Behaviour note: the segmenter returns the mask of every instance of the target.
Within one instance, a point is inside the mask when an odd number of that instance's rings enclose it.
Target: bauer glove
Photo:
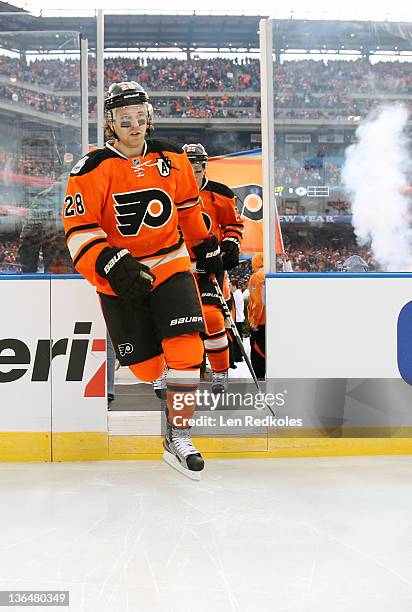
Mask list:
[[[223,264],[217,239],[213,234],[209,234],[208,238],[192,248],[192,250],[196,258],[196,264],[197,270],[211,274],[220,275],[223,271]]]
[[[108,247],[101,252],[96,262],[96,270],[98,274],[107,280],[110,286],[117,296],[127,299],[141,298],[148,295],[152,287],[152,283],[156,278],[147,266],[137,261],[130,253],[127,249],[114,248]]]
[[[239,264],[239,243],[237,239],[233,237],[227,237],[221,242],[220,247],[222,254],[223,266],[225,270],[230,270],[235,267]]]

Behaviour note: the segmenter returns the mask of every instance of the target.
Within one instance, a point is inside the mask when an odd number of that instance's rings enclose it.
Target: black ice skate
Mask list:
[[[204,461],[201,455],[193,445],[190,437],[189,428],[184,428],[180,429],[172,426],[168,423],[165,437],[163,443],[164,449],[163,458],[166,463],[181,473],[193,480],[200,480],[200,472],[204,467]]]

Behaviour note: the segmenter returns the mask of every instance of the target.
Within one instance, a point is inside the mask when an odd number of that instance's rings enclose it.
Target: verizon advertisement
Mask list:
[[[45,276],[32,280],[20,279],[16,280],[0,279],[0,291],[2,295],[0,325],[0,394],[4,408],[0,414],[0,431],[72,432],[107,431],[106,396],[106,330],[95,291],[82,278],[52,278]]]

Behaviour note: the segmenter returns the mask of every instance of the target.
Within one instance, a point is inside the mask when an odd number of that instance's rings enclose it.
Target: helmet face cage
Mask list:
[[[143,104],[147,110],[147,132],[149,133],[152,128],[153,118],[153,107],[149,100],[148,95],[141,85],[134,81],[126,82],[114,83],[109,87],[108,94],[104,101],[104,108],[106,120],[110,125],[114,120],[114,115],[113,110],[117,108],[121,108],[125,106]]]
[[[202,144],[198,143],[196,144],[184,144],[183,148],[191,164],[201,163],[203,168],[206,168],[208,157],[207,153],[205,149]]]

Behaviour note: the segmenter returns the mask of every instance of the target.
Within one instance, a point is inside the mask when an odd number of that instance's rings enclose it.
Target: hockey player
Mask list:
[[[222,261],[217,240],[206,228],[199,203],[199,191],[187,158],[181,149],[165,141],[146,138],[152,127],[152,109],[146,92],[137,82],[112,83],[105,101],[105,132],[109,139],[105,146],[86,155],[72,168],[67,187],[63,215],[67,244],[76,268],[97,290],[106,324],[120,364],[128,367],[141,380],[152,381],[160,375],[167,363],[167,428],[164,441],[166,461],[196,480],[204,466],[201,455],[192,444],[187,420],[193,416],[194,410],[192,398],[199,381],[199,369],[204,349],[199,334],[205,328],[195,280],[190,272],[190,258],[182,234],[194,244],[193,251],[200,265],[210,274],[221,274]],[[181,399],[191,397],[188,403]]]
[[[239,264],[239,254],[243,231],[243,223],[237,210],[235,196],[232,190],[224,184],[215,181],[209,180],[206,174],[208,159],[207,153],[203,146],[199,144],[185,144],[183,148],[192,166],[195,178],[200,190],[200,200],[205,221],[208,228],[218,238],[222,255],[224,270],[230,270]],[[229,365],[229,348],[224,319],[219,300],[209,275],[198,273],[197,278],[204,310],[206,331],[204,337],[204,346],[212,368],[212,393],[223,393],[227,388],[227,384]],[[224,277],[222,273],[217,279],[222,289]],[[198,262],[197,269],[202,269]]]
[[[265,335],[266,313],[264,294],[265,275],[263,269],[263,253],[256,253],[252,258],[252,269],[253,273],[250,277],[248,286],[249,290],[248,317],[251,333],[250,338],[251,352],[250,356],[252,365],[256,375],[259,380],[265,380],[266,361],[265,352],[266,352],[265,343]]]

